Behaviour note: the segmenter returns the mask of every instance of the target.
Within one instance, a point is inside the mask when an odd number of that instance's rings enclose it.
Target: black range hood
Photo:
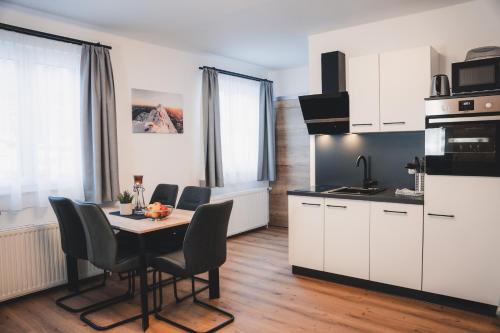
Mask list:
[[[305,122],[307,126],[309,134],[336,134],[349,132],[349,96],[346,91],[345,76],[345,55],[339,51],[327,53],[321,54],[322,70],[322,94],[299,96],[299,100]]]

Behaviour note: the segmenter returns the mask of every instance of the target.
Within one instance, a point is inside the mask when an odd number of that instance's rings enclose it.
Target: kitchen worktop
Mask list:
[[[394,188],[388,188],[382,192],[370,195],[360,194],[330,193],[325,193],[323,192],[341,186],[327,185],[322,185],[320,186],[313,186],[308,188],[292,190],[287,191],[287,195],[304,196],[317,197],[334,198],[354,200],[359,200],[379,202],[385,202],[409,204],[422,205],[424,204],[424,196],[416,197],[396,195]]]

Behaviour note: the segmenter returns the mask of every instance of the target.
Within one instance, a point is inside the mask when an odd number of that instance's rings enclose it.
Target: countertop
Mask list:
[[[341,186],[327,185],[322,185],[320,186],[314,186],[307,188],[286,191],[288,195],[304,196],[317,197],[334,198],[354,200],[359,200],[379,202],[401,203],[407,204],[424,205],[424,196],[416,197],[396,195],[394,188],[388,188],[381,192],[372,195],[358,194],[323,193],[326,191]]]

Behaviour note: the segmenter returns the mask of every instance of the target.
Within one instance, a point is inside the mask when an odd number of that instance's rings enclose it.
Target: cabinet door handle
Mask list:
[[[455,218],[455,215],[440,214],[428,213],[427,215],[429,216],[438,217],[453,218]]]
[[[382,210],[386,213],[401,214],[406,215],[407,213],[406,211],[402,211],[386,210]]]
[[[348,206],[340,205],[331,205],[327,204],[326,206],[330,208],[341,208],[346,209],[347,207]]]
[[[353,127],[358,126],[371,126],[374,124],[370,123],[357,123],[355,124],[351,124]]]
[[[302,205],[309,206],[314,206],[318,207],[322,205],[320,204],[307,203],[303,202]]]
[[[398,121],[400,122],[383,122],[384,125],[403,125],[407,123],[403,121]]]

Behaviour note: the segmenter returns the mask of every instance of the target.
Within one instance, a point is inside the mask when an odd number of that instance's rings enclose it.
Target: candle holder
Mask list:
[[[143,176],[141,175],[134,175],[134,181],[133,192],[137,194],[135,194],[136,200],[136,204],[134,209],[134,213],[136,214],[140,214],[144,213],[145,203],[144,197],[144,193],[145,189],[143,185]]]

